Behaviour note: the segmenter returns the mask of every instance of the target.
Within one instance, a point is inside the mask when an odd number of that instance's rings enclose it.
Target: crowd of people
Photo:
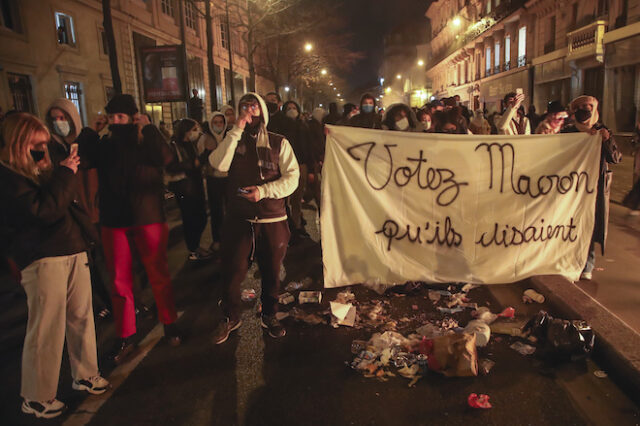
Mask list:
[[[167,257],[169,231],[165,211],[166,193],[173,194],[181,214],[188,261],[220,261],[225,319],[219,323],[212,340],[219,345],[241,326],[241,286],[251,262],[256,261],[262,277],[261,323],[271,337],[280,338],[287,333],[277,316],[281,266],[289,246],[309,238],[302,213],[302,202],[314,200],[320,215],[320,193],[327,124],[397,131],[460,134],[553,134],[563,132],[601,133],[602,144],[595,227],[582,279],[591,279],[595,258],[595,243],[605,246],[610,176],[608,165],[622,160],[615,141],[598,116],[598,100],[590,96],[577,97],[566,109],[559,101],[550,102],[543,116],[537,116],[531,106],[525,115],[522,93],[507,93],[502,112],[488,115],[482,110],[469,111],[457,97],[435,100],[418,109],[400,103],[378,110],[374,95],[363,94],[359,105],[345,104],[342,114],[335,103],[305,113],[295,101],[282,102],[280,95],[272,91],[264,96],[249,92],[240,99],[236,108],[226,105],[203,122],[201,103],[190,100],[189,117],[155,126],[148,115],[140,114],[132,95],[115,94],[89,128],[83,127],[76,105],[65,99],[54,100],[42,121],[31,114],[14,111],[3,116],[0,126],[0,211],[1,253],[6,266],[27,294],[28,322],[22,361],[22,412],[45,418],[58,416],[66,406],[56,398],[63,349],[66,339],[74,388],[96,394],[107,391],[109,384],[98,371],[94,315],[113,317],[118,338],[109,354],[114,363],[122,363],[135,348],[136,312],[140,308],[135,281],[142,264],[152,290],[160,323],[170,346],[182,344]],[[640,186],[638,182],[625,202],[634,210],[640,209]],[[209,217],[212,244],[202,248],[201,241]]]

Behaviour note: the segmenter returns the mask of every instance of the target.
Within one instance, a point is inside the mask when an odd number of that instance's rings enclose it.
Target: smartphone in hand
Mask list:
[[[70,156],[77,156],[78,154],[78,144],[76,143],[74,143],[70,145]]]

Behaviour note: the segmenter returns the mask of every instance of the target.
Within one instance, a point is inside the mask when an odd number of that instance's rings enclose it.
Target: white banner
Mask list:
[[[375,285],[418,281],[435,282],[510,283],[535,275],[560,274],[574,281],[578,279],[585,263],[593,228],[601,142],[600,136],[577,133],[557,135],[507,136],[480,136],[397,132],[334,126],[329,126],[323,170],[321,225],[325,287],[336,287],[362,283]]]

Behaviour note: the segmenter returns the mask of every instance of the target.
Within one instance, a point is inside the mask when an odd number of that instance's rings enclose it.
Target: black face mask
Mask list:
[[[575,117],[578,122],[582,123],[588,121],[591,117],[592,116],[592,112],[588,110],[584,109],[578,109],[575,113]]]
[[[30,153],[32,157],[36,164],[37,163],[44,159],[46,153],[45,152],[45,151],[34,150],[30,150]]]
[[[278,104],[276,103],[268,102],[266,103],[269,114],[271,115],[275,114],[278,110]]]

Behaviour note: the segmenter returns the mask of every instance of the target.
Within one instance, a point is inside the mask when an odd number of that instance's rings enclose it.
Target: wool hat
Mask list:
[[[117,94],[109,101],[105,107],[105,111],[109,114],[123,113],[132,116],[138,112],[138,109],[135,102],[134,98],[129,94]]]

